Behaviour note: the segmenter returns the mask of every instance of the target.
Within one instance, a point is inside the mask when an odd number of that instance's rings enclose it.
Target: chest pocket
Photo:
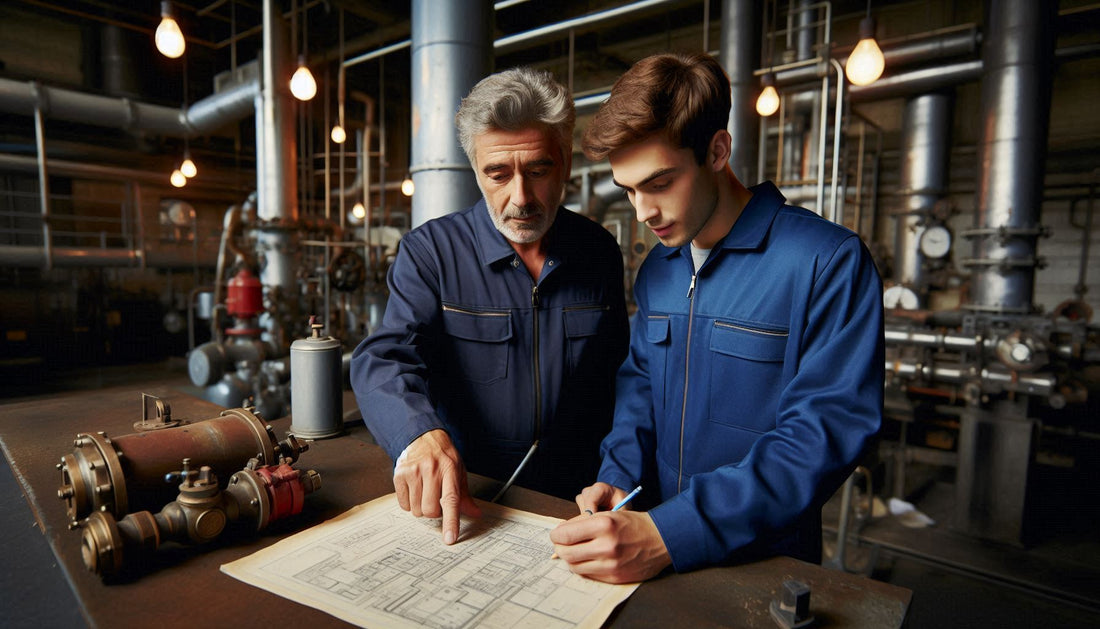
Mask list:
[[[449,374],[474,383],[489,384],[506,378],[508,370],[508,346],[513,334],[510,313],[497,311],[477,311],[444,305],[443,310],[443,327],[451,346],[450,356],[443,361]]]
[[[608,307],[600,305],[567,307],[562,312],[564,332],[567,340],[567,361],[569,373],[601,373],[600,366],[605,359],[608,352],[601,350],[602,337],[600,333],[607,317]]]
[[[656,416],[662,416],[667,405],[665,397],[667,388],[665,382],[669,367],[667,363],[669,359],[671,321],[668,315],[649,315],[645,322],[646,327],[645,331],[650,351],[648,370]]]
[[[746,325],[731,322],[715,321],[710,338],[711,362],[710,420],[722,424],[755,432],[765,432],[775,427],[777,402],[782,390],[783,362],[789,334],[785,329],[767,329],[756,324]]]

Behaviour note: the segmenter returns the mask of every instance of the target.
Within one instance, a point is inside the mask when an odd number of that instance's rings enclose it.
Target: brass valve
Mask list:
[[[304,496],[320,489],[320,475],[314,470],[300,472],[292,468],[284,459],[277,466],[260,465],[258,459],[252,458],[244,469],[234,473],[224,491],[219,487],[217,478],[208,465],[194,470],[189,459],[183,459],[182,469],[166,474],[165,481],[179,483],[179,496],[156,514],[146,511],[132,513],[118,521],[108,510],[95,511],[82,524],[82,558],[89,571],[107,577],[120,573],[124,569],[126,559],[134,555],[153,551],[167,541],[200,544],[210,542],[219,536],[230,522],[251,522],[254,531],[262,530],[274,521],[300,513],[304,504]]]

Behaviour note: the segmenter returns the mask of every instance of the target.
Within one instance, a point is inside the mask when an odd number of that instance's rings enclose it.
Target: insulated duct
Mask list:
[[[462,99],[479,80],[490,73],[492,66],[492,3],[482,0],[458,0],[451,2],[436,2],[432,0],[413,0],[411,62],[412,123],[411,174],[417,192],[412,199],[412,227],[417,226],[431,219],[457,211],[478,200],[480,193],[468,159],[458,141],[454,123],[454,116]]]
[[[1053,58],[1053,27],[1058,3],[1027,0],[993,0],[990,4],[984,38],[982,88],[982,137],[978,146],[978,161],[982,175],[978,183],[974,228],[962,234],[973,239],[973,258],[963,263],[972,270],[968,310],[1014,314],[1030,313],[1033,309],[1034,275],[1037,264],[1036,242],[1041,230],[1038,222],[1042,196],[1042,187],[1051,99],[1051,65]]]

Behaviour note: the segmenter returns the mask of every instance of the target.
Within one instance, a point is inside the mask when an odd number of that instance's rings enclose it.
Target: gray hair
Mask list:
[[[474,140],[479,135],[493,130],[516,131],[540,124],[549,126],[557,141],[564,158],[572,152],[572,136],[575,119],[575,107],[571,96],[566,88],[554,79],[551,73],[524,67],[517,67],[493,74],[481,80],[462,101],[455,118],[460,142],[472,165],[476,167]]]

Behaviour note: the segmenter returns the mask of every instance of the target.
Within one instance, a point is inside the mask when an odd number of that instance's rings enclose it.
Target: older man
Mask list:
[[[466,469],[505,481],[524,463],[516,483],[562,497],[573,497],[599,469],[599,443],[610,427],[614,395],[614,375],[628,348],[628,323],[624,304],[622,255],[615,240],[601,225],[558,206],[570,171],[575,113],[569,92],[547,73],[519,67],[489,76],[474,87],[455,116],[460,138],[485,199],[460,212],[427,222],[405,236],[388,277],[390,297],[381,327],[356,349],[351,364],[352,385],[370,431],[395,461],[394,484],[400,505],[417,516],[442,517],[445,544],[457,539],[459,514],[479,515],[466,487]]]

